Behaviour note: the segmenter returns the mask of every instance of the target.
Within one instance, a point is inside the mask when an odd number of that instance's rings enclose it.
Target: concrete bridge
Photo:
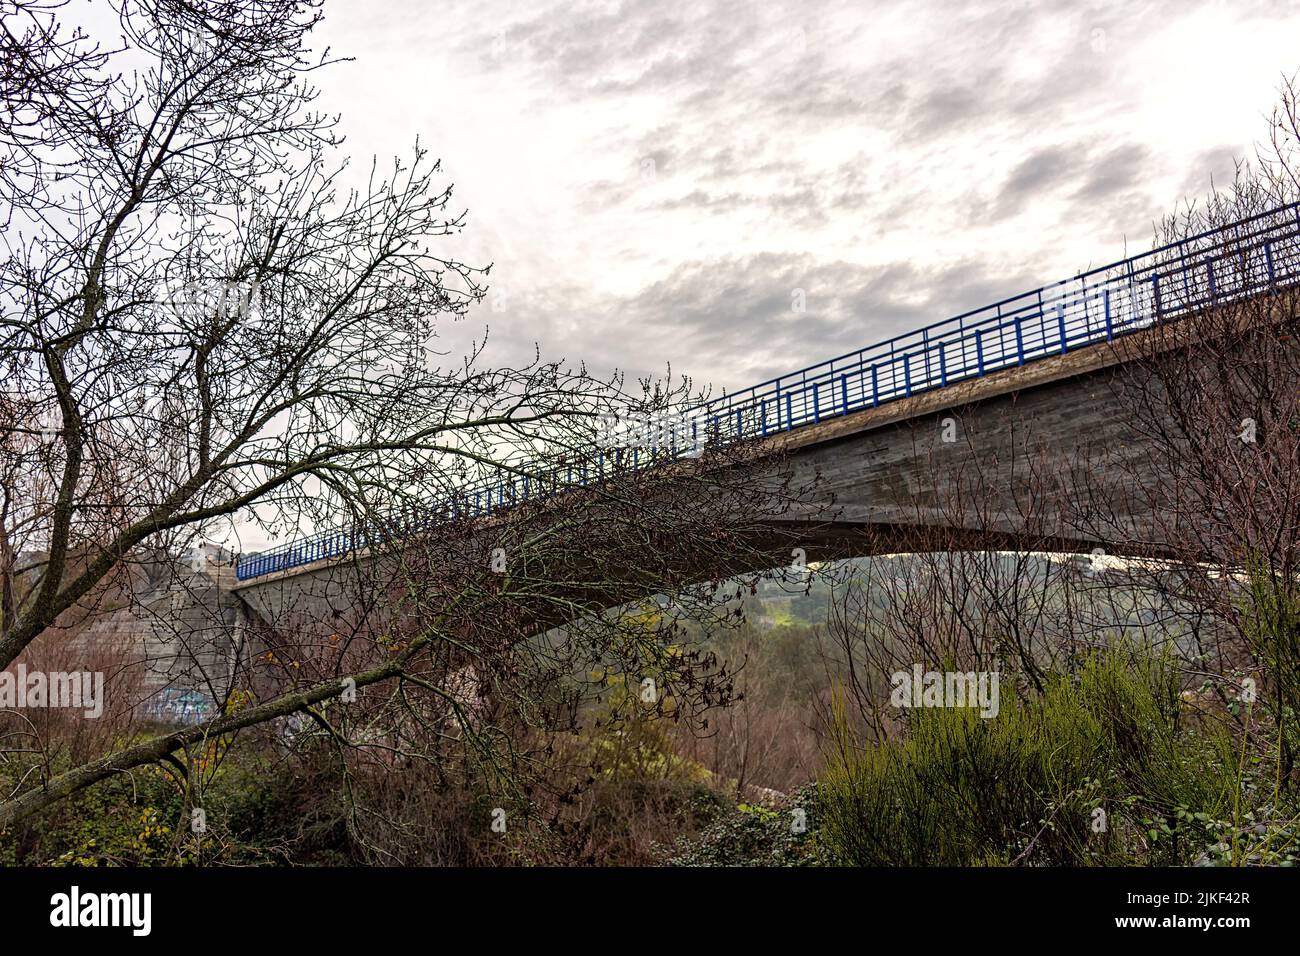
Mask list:
[[[928,550],[1039,550],[1159,555],[1169,548],[1138,491],[1149,452],[1133,429],[1133,363],[1169,338],[1160,333],[1196,313],[1235,302],[1288,293],[1300,280],[1300,208],[1289,206],[964,314],[710,402],[640,444],[593,447],[587,459],[514,477],[499,476],[430,506],[408,533],[456,528],[462,552],[484,556],[520,514],[541,515],[583,489],[612,488],[654,469],[666,474],[707,468],[720,449],[744,447],[758,475],[803,489],[785,508],[753,523],[733,565],[704,545],[670,556],[668,570],[684,581],[788,564],[793,549],[802,549],[808,560]],[[363,588],[374,586],[380,563],[402,553],[401,536],[356,528],[328,531],[240,561],[235,591],[253,614],[272,624],[297,615],[349,615]],[[621,564],[606,557],[573,592],[584,607],[611,606],[646,594],[636,559]],[[530,632],[562,622],[562,609],[545,601],[514,624]],[[1107,527],[1101,527],[1079,490],[1108,500]]]

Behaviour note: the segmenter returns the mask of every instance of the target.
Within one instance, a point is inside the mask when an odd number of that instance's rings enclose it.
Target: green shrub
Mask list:
[[[837,741],[822,784],[823,835],[829,852],[842,862],[861,865],[1094,864],[1144,862],[1174,865],[1191,862],[1213,839],[1212,824],[1229,808],[1235,784],[1235,759],[1227,735],[1211,727],[1184,727],[1177,673],[1171,662],[1113,649],[1088,658],[1074,677],[1053,676],[1042,694],[1025,700],[1003,700],[997,717],[985,719],[969,708],[923,708],[909,711],[906,739],[863,746],[853,739],[841,709],[837,721]]]
[[[817,785],[809,785],[798,790],[777,808],[740,804],[730,813],[721,815],[695,839],[683,841],[676,847],[665,852],[668,864],[675,866],[775,866],[780,867],[825,865],[826,859],[820,834],[821,814]]]

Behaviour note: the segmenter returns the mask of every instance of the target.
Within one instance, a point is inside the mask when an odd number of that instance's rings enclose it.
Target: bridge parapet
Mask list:
[[[446,522],[487,515],[576,486],[698,453],[702,447],[764,438],[810,428],[1029,365],[1049,362],[1084,347],[1105,343],[1200,310],[1300,285],[1300,204],[1291,204],[979,308],[711,401],[684,416],[680,435],[676,426],[648,447],[592,448],[586,460],[544,466],[526,465],[471,485],[415,514],[396,515],[382,523],[327,530],[239,561],[237,575],[241,582],[324,562],[384,544],[408,531],[424,531]]]

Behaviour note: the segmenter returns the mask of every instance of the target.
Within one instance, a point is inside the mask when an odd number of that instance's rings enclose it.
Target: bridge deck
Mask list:
[[[1202,309],[1300,284],[1300,204],[1292,204],[1021,294],[716,399],[657,429],[650,441],[628,440],[619,448],[598,441],[585,461],[520,469],[471,485],[445,500],[431,503],[412,523],[419,528],[499,511],[518,501],[544,496],[629,468],[637,469],[671,458],[698,455],[704,446],[785,436],[811,429],[808,440],[825,440],[826,424],[854,419],[851,431],[918,413],[915,397],[967,386],[938,399],[938,407],[970,400],[970,384],[995,376],[994,388],[1018,387],[1063,375],[1062,358],[1084,347],[1104,343]],[[394,533],[375,527],[352,527],[325,531],[238,561],[237,577],[243,581],[326,561],[381,543]],[[1084,364],[1107,361],[1094,349]],[[864,414],[898,404],[888,415]],[[1006,374],[1033,365],[1035,374]]]

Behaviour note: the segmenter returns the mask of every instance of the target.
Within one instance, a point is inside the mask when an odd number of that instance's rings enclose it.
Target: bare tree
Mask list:
[[[1211,620],[1209,640],[1197,642],[1197,660],[1189,665],[1242,720],[1256,682],[1268,692],[1260,697],[1277,731],[1282,780],[1292,776],[1298,745],[1294,714],[1300,703],[1300,424],[1299,296],[1285,277],[1295,272],[1293,243],[1276,241],[1297,229],[1296,150],[1298,145],[1295,83],[1286,82],[1271,124],[1272,142],[1253,167],[1240,165],[1233,185],[1161,222],[1156,239],[1167,248],[1169,272],[1191,276],[1175,294],[1184,299],[1188,313],[1174,321],[1158,322],[1135,340],[1117,390],[1131,405],[1132,446],[1144,452],[1117,462],[1149,514],[1153,532],[1171,545],[1175,565],[1161,574],[1159,586]],[[1191,251],[1209,246],[1217,267],[1187,269]]]
[[[19,1],[5,22],[6,100],[15,119],[3,129],[6,219],[0,354],[5,383],[1,439],[0,576],[5,598],[0,664],[7,667],[79,614],[94,613],[114,582],[133,582],[199,539],[229,539],[250,523],[273,535],[346,523],[372,536],[366,558],[354,561],[358,613],[343,624],[331,615],[298,632],[280,618],[258,636],[263,673],[253,674],[247,655],[223,675],[200,674],[217,709],[204,724],[141,738],[65,771],[14,765],[0,813],[2,827],[117,772],[154,762],[172,766],[193,800],[200,796],[190,750],[296,713],[310,718],[351,753],[353,733],[403,755],[414,736],[427,757],[450,736],[493,761],[522,728],[548,729],[574,708],[558,687],[578,663],[658,670],[680,717],[726,697],[726,677],[656,638],[611,645],[600,616],[606,606],[657,592],[679,592],[715,566],[742,567],[765,547],[759,527],[784,496],[778,480],[722,453],[548,498],[528,520],[445,514],[436,534],[413,522],[475,482],[553,479],[557,463],[596,468],[590,449],[600,415],[670,411],[698,400],[687,383],[625,385],[555,361],[490,369],[438,351],[437,324],[460,317],[483,295],[486,272],[439,251],[465,224],[427,151],[357,178],[341,158],[332,119],[314,110],[310,75],[332,61],[307,45],[320,13],[318,0],[121,0],[113,6],[123,44],[105,51],[85,31],[60,32],[57,6]],[[341,694],[344,676],[358,689],[384,682],[394,688],[375,714],[339,725],[321,706]],[[512,571],[503,577],[481,563],[486,537],[499,524]],[[563,644],[538,643],[537,635],[580,617]],[[465,703],[485,687],[486,709]]]

